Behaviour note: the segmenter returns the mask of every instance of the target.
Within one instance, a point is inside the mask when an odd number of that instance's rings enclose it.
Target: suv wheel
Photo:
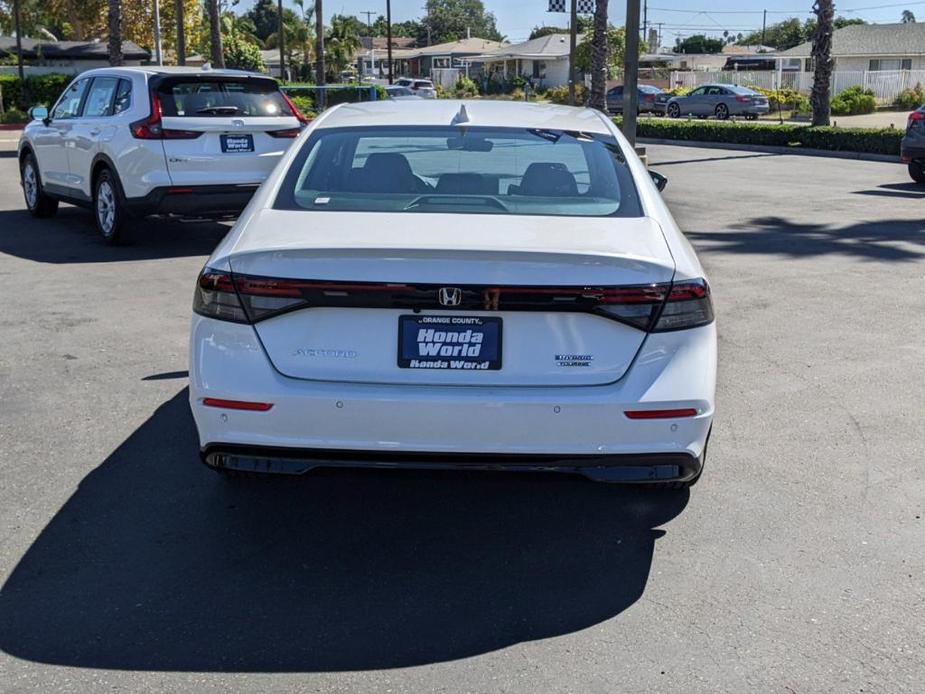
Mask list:
[[[44,193],[37,164],[33,155],[29,153],[24,158],[21,167],[21,180],[27,209],[33,217],[46,218],[55,215],[58,209],[58,200],[50,197]]]
[[[97,177],[94,190],[93,211],[97,229],[108,245],[118,245],[127,242],[125,230],[125,213],[124,206],[121,202],[121,192],[115,176],[107,169],[103,169]]]
[[[911,177],[914,181],[921,184],[925,184],[925,161],[911,161],[908,165],[908,170]]]
[[[726,120],[729,116],[729,112],[728,108],[725,104],[721,103],[716,106],[715,111],[715,115],[718,120]]]
[[[679,118],[681,114],[680,113],[680,106],[676,103],[670,103],[667,108],[667,113],[668,117],[673,118]]]

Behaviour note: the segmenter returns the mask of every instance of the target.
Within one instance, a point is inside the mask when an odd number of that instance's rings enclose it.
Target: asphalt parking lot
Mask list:
[[[32,220],[24,211],[11,144],[0,152],[0,560],[0,691],[541,692],[915,692],[925,680],[925,413],[925,190],[914,187],[899,164],[663,146],[650,147],[651,167],[670,177],[665,196],[711,275],[721,340],[717,414],[705,476],[690,492],[661,494],[597,485],[578,477],[484,473],[324,472],[294,481],[231,485],[200,465],[185,386],[188,327],[193,280],[226,226],[145,221],[130,248],[107,248],[97,241],[89,213],[65,206],[54,220]]]

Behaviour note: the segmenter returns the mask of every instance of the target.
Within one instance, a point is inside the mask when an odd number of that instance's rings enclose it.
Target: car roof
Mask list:
[[[446,126],[460,123],[461,108],[465,107],[466,124],[472,126],[513,127],[559,130],[572,130],[605,134],[612,134],[609,125],[600,112],[591,109],[550,104],[481,100],[426,100],[412,104],[398,101],[375,101],[343,104],[335,107],[324,114],[317,124],[319,128],[370,126]]]
[[[153,66],[109,67],[96,68],[82,72],[80,76],[93,76],[99,74],[120,74],[175,75],[219,76],[249,77],[253,78],[274,79],[269,76],[261,73],[226,68],[216,69],[201,67],[175,66]]]

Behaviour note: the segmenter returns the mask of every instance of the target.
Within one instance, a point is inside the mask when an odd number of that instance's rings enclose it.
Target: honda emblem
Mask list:
[[[462,289],[455,287],[441,287],[438,292],[438,300],[441,306],[452,307],[459,306],[462,301]]]

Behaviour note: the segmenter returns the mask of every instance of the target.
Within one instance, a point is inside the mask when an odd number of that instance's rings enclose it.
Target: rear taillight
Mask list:
[[[740,96],[736,96],[736,101],[740,103],[751,103],[752,100],[751,97],[746,96],[742,95],[738,95]]]
[[[698,327],[712,322],[714,318],[709,288],[704,279],[647,285],[604,287],[546,286],[466,286],[460,289],[462,298],[455,311],[503,311],[586,312],[615,320],[647,332],[662,332]],[[370,308],[413,310],[446,310],[438,301],[440,285],[417,285],[398,283],[347,282],[260,277],[232,274],[205,268],[198,279],[193,306],[195,313],[217,319],[243,323],[253,323],[290,311],[309,307]]]
[[[303,114],[299,110],[285,92],[280,92],[283,98],[291,110],[293,115],[298,119],[302,127],[306,125],[311,121]]]
[[[705,280],[699,279],[673,284],[652,332],[662,332],[699,327],[713,322],[714,316],[709,286]]]
[[[915,111],[910,113],[908,117],[908,126],[912,126],[916,122],[920,123],[925,122],[925,111]]]
[[[216,271],[206,267],[198,277],[193,304],[193,311],[198,314],[216,319],[240,323],[249,323],[237,294],[230,274]]]
[[[290,129],[285,129],[279,130],[267,131],[267,134],[272,137],[279,138],[295,138],[299,136],[302,131],[301,128],[292,128]]]
[[[202,135],[203,131],[195,131],[164,129],[162,125],[162,113],[160,101],[156,93],[150,94],[151,108],[149,116],[143,119],[132,122],[129,126],[133,137],[137,139],[195,139]]]

